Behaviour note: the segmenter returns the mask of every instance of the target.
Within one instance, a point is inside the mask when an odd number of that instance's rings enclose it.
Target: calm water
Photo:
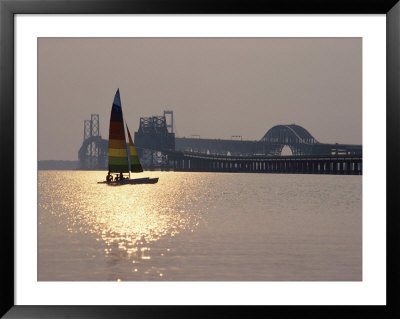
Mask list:
[[[96,183],[105,178],[105,172],[82,171],[39,171],[38,238],[38,281],[141,281],[145,280],[162,281],[358,281],[362,279],[362,178],[358,176],[252,174],[165,172],[145,172],[134,176],[160,177],[158,184],[111,186]]]

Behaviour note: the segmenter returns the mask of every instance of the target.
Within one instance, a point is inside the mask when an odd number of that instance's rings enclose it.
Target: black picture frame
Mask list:
[[[396,186],[399,179],[397,167],[399,160],[398,136],[400,138],[400,103],[399,59],[400,53],[400,0],[293,0],[251,1],[143,0],[69,0],[40,1],[36,0],[0,0],[1,50],[0,102],[1,162],[3,181],[0,240],[2,244],[1,255],[2,274],[1,279],[0,314],[6,318],[126,318],[131,317],[140,318],[228,316],[255,316],[260,310],[262,316],[279,317],[296,317],[353,318],[360,316],[379,318],[400,318],[398,289],[400,285],[399,276],[399,263],[396,257],[398,249],[400,227],[397,215],[399,211]],[[14,304],[14,185],[14,159],[14,14],[53,14],[113,14],[130,13],[143,14],[147,13],[158,14],[321,14],[387,14],[387,105],[386,171],[381,171],[387,178],[387,302],[387,306],[205,306],[22,306]],[[383,163],[376,163],[377,170],[381,167]]]

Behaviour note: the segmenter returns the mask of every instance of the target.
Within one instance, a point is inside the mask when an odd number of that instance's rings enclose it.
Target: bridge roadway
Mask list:
[[[314,143],[312,144],[302,143],[297,140],[289,142],[284,140],[276,142],[268,141],[231,140],[215,139],[189,138],[185,138],[175,137],[175,149],[179,151],[190,152],[221,154],[242,155],[258,154],[273,155],[280,155],[282,150],[283,146],[288,145],[291,150],[293,155],[302,155],[311,154],[315,155],[324,154],[362,154],[362,145],[338,144]]]
[[[304,128],[295,124],[277,125],[267,131],[260,141],[229,140],[190,138],[177,138],[174,133],[170,133],[167,128],[165,116],[162,117],[141,118],[139,128],[134,137],[134,143],[144,169],[169,169],[194,171],[235,172],[295,173],[338,174],[362,174],[362,145],[320,143]],[[91,121],[84,120],[84,141],[78,153],[81,169],[107,169],[108,141],[101,138],[99,132],[98,115],[92,114]],[[293,156],[280,156],[285,146],[289,147]]]
[[[176,171],[211,172],[229,172],[274,173],[314,174],[356,175],[362,175],[362,155],[311,155],[289,156],[268,156],[264,155],[242,156],[210,155],[199,153],[170,151],[167,152],[169,165],[169,169]]]

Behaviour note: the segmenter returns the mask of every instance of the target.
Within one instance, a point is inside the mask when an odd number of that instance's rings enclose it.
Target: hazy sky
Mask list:
[[[124,116],[131,131],[137,131],[140,117],[158,115],[163,115],[163,111],[169,109],[174,111],[175,132],[177,137],[196,135],[206,138],[230,139],[232,135],[241,135],[244,140],[259,140],[274,125],[295,123],[304,127],[321,143],[362,144],[362,38],[93,38],[40,38],[38,55],[39,93],[38,113],[39,123],[38,136],[39,160],[78,160],[78,152],[83,140],[83,122],[96,112],[100,115],[100,134],[107,139],[111,107],[115,92],[119,87]]]

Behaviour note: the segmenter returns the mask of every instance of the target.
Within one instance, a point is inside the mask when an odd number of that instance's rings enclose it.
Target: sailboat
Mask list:
[[[130,173],[136,173],[143,172],[143,170],[131,137],[129,129],[126,123],[125,123],[128,135],[129,143],[129,157],[128,159],[127,145],[125,135],[124,124],[119,88],[115,95],[111,111],[109,133],[108,158],[108,173],[106,177],[106,181],[102,181],[97,183],[104,183],[112,185],[131,184],[153,184],[158,182],[158,178],[153,178],[147,177],[132,179],[130,177]]]

